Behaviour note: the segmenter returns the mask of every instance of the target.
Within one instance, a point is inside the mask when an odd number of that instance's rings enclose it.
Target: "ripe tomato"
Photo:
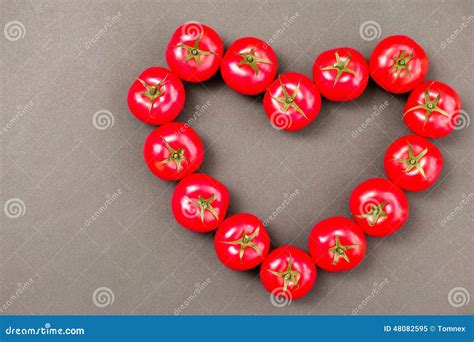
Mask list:
[[[195,22],[189,22],[177,28],[171,39],[166,50],[166,59],[170,68],[177,76],[186,81],[193,82],[200,82],[205,81],[215,75],[219,68],[224,50],[223,42],[218,34],[211,27]]]
[[[185,101],[185,92],[183,84],[179,78],[167,69],[159,67],[151,67],[142,72],[136,80],[132,84],[128,93],[128,105],[130,110],[137,118],[146,123],[154,125],[161,125],[170,122],[176,118],[183,108]]]
[[[264,99],[264,110],[273,127],[289,131],[294,131],[302,129],[312,122],[319,113],[321,105],[321,100],[319,92],[316,86],[309,78],[302,74],[293,72],[289,72],[282,75],[270,85],[265,94]]]
[[[402,188],[409,191],[422,191],[432,186],[439,176],[441,172],[443,164],[443,158],[437,147],[427,140],[417,135],[407,135],[398,139],[390,145],[385,154],[384,161],[385,172],[390,180]]]
[[[444,137],[450,134],[456,125],[461,109],[461,101],[458,95],[452,88],[447,85],[437,81],[428,81],[419,85],[412,91],[404,108],[403,118],[405,123],[410,130],[419,135],[431,138],[437,138]]]
[[[366,61],[363,55],[355,49],[344,47],[326,51],[320,54],[315,60],[313,66],[313,77],[314,81],[319,88],[323,96],[329,100],[338,102],[355,100],[364,92],[368,83],[369,73],[369,69]]]
[[[309,248],[311,256],[318,267],[330,272],[336,272],[350,270],[356,267],[364,259],[366,248],[366,240],[362,229],[352,221],[344,217],[333,217],[324,220],[316,224],[310,234],[309,241]]]
[[[386,179],[382,178],[373,178],[367,180],[356,187],[351,194],[350,199],[350,207],[351,213],[359,227],[366,233],[372,236],[383,237],[393,233],[402,227],[405,223],[408,217],[409,210],[408,201],[405,194],[398,186]]]
[[[152,172],[161,179],[168,180],[176,180],[181,179],[197,170],[200,166],[203,160],[204,150],[201,140],[194,130],[187,125],[177,122],[173,122],[164,125],[151,132],[146,139],[144,145],[144,158],[146,163]]]
[[[312,288],[316,280],[317,274],[316,268],[310,256],[302,250],[292,246],[282,246],[272,251],[264,261],[261,266],[260,271],[260,277],[263,285],[272,295],[290,300],[300,298],[306,295]]]
[[[276,55],[271,47],[266,43],[258,38],[250,37],[245,37],[234,41],[229,47],[222,60],[221,69],[222,76],[226,84],[232,89],[240,94],[249,95],[256,95],[263,92],[273,81],[277,72],[278,64]]]
[[[251,269],[257,266],[264,260],[268,253],[270,246],[270,238],[263,224],[258,217],[251,214],[243,213],[239,213],[228,218],[220,225],[215,235],[214,241],[214,245],[217,256],[224,265],[232,269],[242,271]]]
[[[386,38],[379,42],[373,51],[369,61],[369,66],[370,74],[374,81],[387,91],[394,93],[404,93],[413,89],[418,85],[422,83],[427,73],[429,62],[427,55],[421,46],[411,38],[403,35],[394,35]]]
[[[180,181],[174,190],[171,203],[173,213],[177,222],[184,227],[192,231],[199,232],[208,232],[216,229],[225,217],[229,203],[229,193],[226,187],[215,179],[205,174],[191,174]]]

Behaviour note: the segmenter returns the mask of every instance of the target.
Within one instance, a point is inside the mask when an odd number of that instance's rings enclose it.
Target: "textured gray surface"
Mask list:
[[[280,72],[291,70],[311,75],[312,60],[322,51],[344,45],[358,49],[367,57],[381,37],[398,33],[410,35],[422,44],[431,60],[428,78],[449,83],[459,92],[468,118],[473,109],[473,1],[445,1],[416,1],[378,2],[326,1],[270,2],[246,1],[231,2],[27,1],[2,1],[1,73],[2,93],[2,154],[1,185],[2,223],[0,235],[0,308],[4,314],[172,314],[178,311],[182,314],[349,314],[356,312],[363,314],[473,314],[473,301],[462,300],[473,293],[473,138],[472,125],[436,142],[447,161],[440,180],[430,191],[408,195],[411,206],[410,220],[400,232],[385,239],[369,239],[368,256],[354,272],[335,274],[320,272],[315,288],[307,297],[282,308],[274,307],[257,277],[257,272],[237,273],[222,267],[214,255],[211,236],[193,234],[176,225],[169,206],[173,185],[156,179],[142,162],[142,143],[152,128],[140,123],[127,111],[126,96],[130,83],[144,69],[153,65],[165,65],[164,53],[169,37],[180,24],[194,19],[215,27],[227,45],[240,36],[254,35],[271,41],[280,61]],[[383,175],[382,155],[392,140],[408,132],[400,118],[406,96],[393,96],[370,84],[363,96],[353,103],[337,104],[324,102],[318,119],[303,132],[288,134],[273,129],[265,117],[259,98],[243,97],[226,88],[219,76],[204,84],[186,84],[187,100],[180,122],[196,117],[192,125],[202,137],[207,150],[202,170],[219,179],[231,189],[231,213],[249,211],[267,219],[296,190],[299,195],[272,220],[268,228],[274,243],[306,248],[308,233],[316,221],[333,215],[349,215],[348,200],[351,189],[364,179]],[[380,26],[380,37],[370,40],[358,31],[365,21],[374,21]],[[113,123],[97,130],[93,114],[113,118]],[[95,222],[85,222],[98,211]],[[208,106],[195,115],[196,106]],[[385,110],[373,111],[387,101]],[[353,131],[364,126],[361,133],[354,136]]]

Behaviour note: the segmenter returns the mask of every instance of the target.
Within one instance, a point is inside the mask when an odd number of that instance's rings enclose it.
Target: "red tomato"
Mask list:
[[[264,260],[268,253],[270,246],[270,241],[269,236],[263,224],[258,217],[251,214],[244,213],[240,213],[227,218],[219,227],[215,235],[214,241],[214,245],[217,256],[224,265],[232,269],[242,271],[251,269],[257,266]]]
[[[177,222],[184,227],[192,231],[199,232],[208,232],[216,229],[225,217],[229,203],[229,193],[226,187],[215,179],[205,174],[191,174],[179,182],[173,193],[171,205],[174,216]]]
[[[170,68],[177,76],[186,81],[193,82],[200,82],[205,81],[215,75],[219,68],[224,50],[223,42],[220,37],[211,27],[195,22],[189,22],[177,28],[168,45],[166,52],[166,59]]]
[[[461,109],[461,101],[459,96],[452,88],[447,85],[437,81],[428,81],[419,85],[412,91],[404,108],[403,118],[405,123],[410,130],[419,135],[431,138],[437,138],[444,137],[450,134],[456,125]]]
[[[164,180],[176,180],[181,179],[197,170],[200,166],[203,160],[204,150],[201,140],[194,130],[187,125],[177,122],[173,122],[164,125],[151,132],[145,141],[144,146],[144,156],[146,164],[155,175]]]
[[[385,172],[390,180],[402,188],[409,191],[421,191],[427,189],[433,185],[439,176],[441,172],[443,164],[443,158],[437,147],[427,140],[417,135],[407,135],[398,139],[390,145],[385,154],[384,161]]]
[[[360,96],[364,91],[368,83],[369,73],[369,69],[366,61],[363,55],[355,49],[344,47],[326,51],[320,54],[316,59],[313,65],[313,77],[314,81],[320,90],[322,95],[329,100],[338,102],[354,100]]]
[[[128,93],[128,105],[130,110],[137,118],[146,123],[154,125],[161,125],[170,122],[176,118],[183,108],[185,101],[185,92],[184,87],[180,79],[167,69],[159,67],[151,67],[142,72],[139,76],[133,83]]]
[[[249,95],[256,95],[263,92],[273,81],[277,72],[278,64],[276,55],[271,47],[266,43],[258,38],[250,37],[245,37],[237,40],[232,43],[225,54],[221,66],[221,70],[222,76],[226,84],[232,89],[240,94]]]
[[[393,233],[402,227],[405,223],[408,217],[409,212],[408,201],[404,192],[398,186],[386,179],[382,178],[373,178],[367,180],[356,187],[351,194],[350,199],[350,207],[351,213],[359,227],[366,233],[372,236],[383,237]]]
[[[362,229],[352,221],[344,217],[333,217],[324,220],[316,224],[310,234],[309,241],[309,248],[311,256],[318,267],[330,272],[336,272],[354,269],[364,258],[366,249],[366,240]]]
[[[403,35],[394,35],[386,38],[379,42],[373,51],[369,61],[369,68],[371,76],[377,84],[387,91],[394,93],[404,93],[413,89],[418,85],[422,83],[427,73],[429,62],[427,55],[421,46],[411,38]]]
[[[289,72],[282,75],[270,85],[265,94],[264,99],[264,110],[273,127],[289,131],[294,131],[302,129],[312,122],[319,113],[321,105],[321,100],[319,92],[316,86],[309,78],[302,74],[293,72]]]
[[[316,280],[317,274],[316,268],[310,256],[302,250],[292,246],[283,246],[273,250],[263,262],[260,269],[260,276],[263,286],[271,293],[275,296],[284,298],[289,301],[303,297],[311,290]]]

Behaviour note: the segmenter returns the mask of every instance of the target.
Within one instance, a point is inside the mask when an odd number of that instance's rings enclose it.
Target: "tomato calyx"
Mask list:
[[[223,243],[235,245],[240,245],[239,256],[241,262],[242,262],[243,256],[246,248],[248,247],[252,248],[261,256],[261,252],[257,245],[252,241],[259,233],[261,227],[257,227],[254,232],[249,235],[244,231],[241,238],[238,239],[233,241],[223,241]]]
[[[195,41],[194,45],[192,46],[187,45],[180,43],[176,46],[182,48],[184,48],[188,53],[188,54],[183,60],[184,62],[188,62],[189,60],[194,59],[197,65],[199,65],[201,61],[200,60],[201,56],[204,55],[211,55],[215,54],[215,52],[203,50],[199,49],[198,45],[202,36],[201,34]]]
[[[422,158],[427,154],[428,150],[428,148],[426,148],[416,156],[413,151],[412,147],[408,142],[408,159],[399,159],[397,160],[399,163],[406,164],[406,167],[404,171],[406,173],[410,172],[413,168],[416,168],[421,175],[426,179],[427,179],[423,168],[419,163]]]
[[[406,51],[402,49],[399,56],[394,55],[392,58],[395,62],[392,66],[390,70],[390,72],[391,72],[396,69],[396,73],[395,78],[398,78],[400,75],[402,70],[405,70],[409,78],[410,76],[410,71],[408,67],[408,64],[410,60],[414,57],[414,52],[412,52],[412,54],[407,56],[405,55]]]
[[[162,137],[162,139],[166,147],[170,154],[171,155],[167,158],[163,159],[159,164],[165,164],[170,162],[174,162],[176,165],[176,169],[178,173],[181,171],[182,167],[181,163],[184,162],[188,162],[187,158],[184,155],[185,150],[182,148],[180,148],[176,150],[172,148],[166,140]]]
[[[280,84],[283,91],[284,96],[279,98],[272,96],[273,99],[278,102],[282,104],[283,104],[282,113],[286,113],[289,108],[291,107],[301,114],[305,119],[309,120],[308,118],[302,109],[296,104],[295,99],[299,91],[300,86],[300,82],[298,82],[298,84],[293,93],[293,94],[290,95],[287,88],[286,88],[281,80],[280,76],[279,78]]]
[[[369,208],[370,208],[368,212],[355,216],[358,218],[366,218],[368,222],[369,226],[374,226],[380,218],[386,218],[387,214],[384,210],[384,208],[388,203],[385,201],[378,205],[372,204],[370,204]]]
[[[336,59],[336,63],[330,66],[322,67],[321,70],[336,70],[337,72],[336,76],[334,80],[333,87],[334,87],[344,72],[351,73],[349,74],[355,75],[355,71],[347,67],[350,62],[350,57],[351,59],[350,53],[346,59],[341,59],[338,53],[336,51],[335,55]]]
[[[351,249],[358,247],[358,245],[349,245],[345,246],[341,244],[338,236],[336,236],[335,239],[335,244],[333,247],[329,248],[329,251],[333,253],[333,260],[332,264],[336,265],[339,261],[342,257],[346,262],[350,262],[349,258],[346,253],[346,250]]]
[[[213,195],[207,199],[200,195],[198,195],[198,197],[197,201],[195,200],[191,200],[192,202],[200,208],[200,217],[203,224],[204,224],[204,215],[206,210],[207,210],[213,215],[216,220],[219,220],[218,216],[213,206],[211,205],[215,200],[217,196],[215,194]]]
[[[300,272],[297,271],[292,269],[293,260],[290,254],[289,258],[287,268],[284,272],[277,272],[272,270],[268,270],[269,272],[278,277],[279,277],[283,278],[284,284],[283,289],[283,293],[286,293],[288,286],[288,285],[292,284],[295,286],[299,286]]]
[[[150,112],[152,108],[155,100],[164,94],[164,90],[162,90],[168,76],[168,74],[160,81],[158,81],[156,85],[150,85],[144,81],[140,79],[137,79],[143,86],[146,90],[146,91],[141,93],[141,95],[149,99],[150,103],[149,104],[149,110]]]
[[[440,99],[441,93],[438,93],[434,100],[431,100],[430,97],[429,93],[429,89],[427,89],[424,93],[424,97],[425,103],[423,104],[412,107],[406,111],[403,115],[403,117],[408,113],[415,110],[422,109],[426,110],[424,120],[423,129],[424,129],[429,118],[433,112],[436,112],[449,118],[450,116],[447,112],[440,108],[437,105]]]
[[[255,56],[254,48],[251,48],[249,52],[245,53],[239,53],[239,55],[244,59],[238,63],[239,66],[244,65],[249,65],[254,71],[257,76],[259,72],[259,69],[257,65],[257,63],[261,63],[272,64],[272,62],[265,58],[263,58]]]

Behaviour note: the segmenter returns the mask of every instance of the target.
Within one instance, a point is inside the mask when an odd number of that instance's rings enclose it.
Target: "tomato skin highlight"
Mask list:
[[[344,217],[332,217],[321,221],[314,226],[309,237],[309,248],[311,256],[313,260],[319,268],[331,272],[337,272],[351,270],[358,266],[365,256],[366,248],[366,239],[361,228],[352,221]],[[338,256],[335,249],[339,245],[345,250]]]
[[[183,108],[186,97],[184,87],[180,79],[169,70],[161,67],[152,67],[143,71],[132,84],[129,90],[127,98],[129,108],[133,115],[143,122],[153,125],[161,125],[171,122],[179,115]],[[162,96],[149,97],[162,92]],[[145,85],[151,87],[149,93]],[[156,87],[159,81],[162,87]]]
[[[272,82],[277,74],[278,64],[276,55],[271,46],[262,40],[254,37],[245,37],[236,40],[230,45],[223,58],[221,65],[221,74],[226,84],[232,89],[238,93],[245,95],[257,95],[263,92]],[[245,64],[246,58],[242,54],[248,56],[253,60],[252,64]],[[252,56],[247,55],[252,54]]]
[[[373,178],[365,181],[357,186],[352,192],[350,196],[350,210],[353,217],[358,226],[361,227],[366,234],[377,237],[384,237],[389,235],[400,229],[405,223],[409,214],[408,200],[404,192],[396,185],[387,179],[381,178]]]
[[[263,102],[265,113],[270,120],[273,127],[289,131],[295,131],[303,129],[311,123],[316,118],[319,113],[321,105],[321,99],[318,88],[310,79],[303,74],[293,72],[289,72],[279,76],[266,90]],[[292,102],[285,104],[285,99]],[[285,96],[285,92],[290,96]]]
[[[410,37],[402,35],[396,35],[385,38],[377,44],[372,53],[369,62],[369,68],[372,79],[380,86],[387,91],[393,93],[406,93],[422,83],[427,73],[429,65],[429,60],[427,54],[419,44]],[[400,59],[399,63],[395,62]],[[407,67],[409,71],[407,74]]]
[[[452,88],[445,84],[437,81],[427,81],[416,87],[410,94],[403,111],[403,119],[406,125],[410,130],[419,135],[430,138],[441,138],[450,134],[456,126],[461,110],[461,100],[458,94]],[[415,108],[422,106],[425,108]],[[430,112],[430,106],[433,107]]]
[[[403,189],[414,192],[422,191],[431,187],[437,180],[441,172],[443,164],[443,158],[441,153],[436,146],[424,138],[416,135],[407,135],[398,139],[390,145],[385,154],[384,161],[384,165],[385,171],[389,179]],[[419,159],[417,168],[416,166],[409,167],[406,161],[410,159],[410,146],[414,156]],[[419,168],[423,169],[424,177]]]
[[[216,254],[220,261],[226,266],[234,270],[243,271],[254,268],[261,264],[268,254],[270,247],[270,239],[268,233],[260,219],[254,215],[246,213],[240,213],[229,217],[221,224],[216,232],[214,239],[214,246]]]
[[[176,220],[180,225],[189,230],[202,233],[215,230],[224,219],[226,215],[229,204],[230,198],[228,190],[224,185],[212,177],[205,174],[198,174],[194,173],[187,176],[178,183],[173,192],[171,204],[173,214]]]
[[[216,74],[219,69],[224,51],[224,46],[222,40],[216,31],[207,25],[191,22],[178,27],[172,36],[166,50],[166,57],[167,63],[171,70],[180,78],[189,82],[202,82],[207,80]],[[192,51],[195,51],[196,57],[192,58]],[[193,50],[197,42],[197,49]]]
[[[338,102],[350,101],[356,99],[363,93],[367,86],[369,77],[369,67],[363,55],[358,51],[354,49],[345,47],[329,50],[322,53],[315,59],[313,66],[313,78],[315,83],[321,91],[322,96],[331,101]]]
[[[284,298],[288,300],[297,299],[301,298],[308,294],[313,287],[317,277],[317,270],[310,256],[302,250],[292,246],[286,245],[277,248],[270,253],[261,265],[260,272],[260,278],[262,283],[266,290],[276,296]],[[290,264],[291,259],[291,271],[298,273],[293,273],[298,284],[288,283],[285,291],[284,277],[275,275],[273,272],[280,273],[286,273]]]
[[[179,180],[196,171],[200,166],[203,160],[204,154],[204,148],[200,138],[194,130],[188,125],[178,122],[171,122],[160,127],[151,132],[146,139],[144,145],[144,158],[146,163],[149,168],[155,175],[164,180]]]

